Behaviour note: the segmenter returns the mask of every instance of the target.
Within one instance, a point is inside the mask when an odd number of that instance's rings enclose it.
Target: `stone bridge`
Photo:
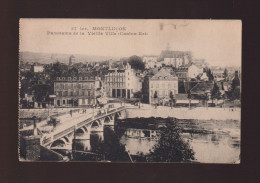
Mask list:
[[[90,142],[90,133],[103,132],[104,126],[109,125],[113,126],[115,119],[124,117],[126,106],[120,106],[110,109],[101,109],[100,111],[89,114],[84,114],[80,116],[76,116],[70,119],[70,121],[65,123],[65,122],[60,124],[49,133],[47,134],[43,134],[39,141],[41,145],[50,149],[66,149],[70,150],[72,147],[72,139],[89,140]]]

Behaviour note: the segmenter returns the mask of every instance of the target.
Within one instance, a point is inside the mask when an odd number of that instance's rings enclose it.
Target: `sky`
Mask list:
[[[26,51],[44,53],[56,53],[79,54],[103,56],[126,57],[133,55],[143,56],[144,55],[159,55],[161,51],[166,49],[168,43],[172,51],[191,51],[195,59],[203,59],[211,65],[226,66],[241,66],[242,32],[242,22],[238,20],[164,20],[158,19],[154,20],[150,19],[143,20],[129,19],[20,19],[20,43],[19,47],[20,51]],[[50,35],[51,32],[69,32],[73,34],[75,31],[78,35]],[[94,27],[109,27],[116,30],[109,31],[107,30],[93,30]],[[137,33],[137,35],[120,35],[120,33],[126,34],[129,33]],[[117,35],[106,35],[105,32],[111,32]],[[87,33],[95,33],[95,35],[90,35]],[[79,36],[80,32],[85,34]],[[142,35],[138,34],[142,31]]]

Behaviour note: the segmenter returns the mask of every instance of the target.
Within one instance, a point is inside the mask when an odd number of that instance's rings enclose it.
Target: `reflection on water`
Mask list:
[[[103,132],[95,132],[85,139],[84,136],[78,139],[74,140],[73,147],[74,151],[71,155],[71,159],[75,161],[123,161],[130,162],[130,157],[142,154],[148,154],[150,149],[157,143],[158,137],[158,129],[164,125],[164,119],[159,118],[143,119],[137,118],[139,119],[130,119],[120,120],[115,123],[115,126],[105,126]],[[181,129],[181,135],[184,140],[189,141],[191,147],[195,153],[195,160],[202,163],[233,163],[239,161],[240,149],[240,122],[232,120],[223,121],[211,120],[206,121],[194,120],[178,120],[177,123]]]
[[[179,125],[182,131],[181,135],[185,141],[189,141],[190,144],[195,153],[195,157],[196,161],[204,163],[231,163],[238,162],[240,153],[240,122],[232,120],[223,121],[211,120],[206,121],[194,120],[178,120],[177,124]],[[127,128],[125,135],[121,138],[121,142],[126,144],[131,154],[135,155],[139,153],[137,152],[149,153],[149,149],[150,149],[156,144],[156,140],[153,138],[142,138],[144,135],[140,134],[139,138],[136,138],[137,131],[141,132],[144,130],[140,129]],[[145,127],[142,123],[142,128],[155,129],[150,127],[162,125],[162,119],[155,120],[159,122],[159,124],[154,123],[154,119],[152,119],[150,124],[149,122]],[[134,124],[133,119],[129,119],[125,121],[127,121]],[[141,125],[137,126],[137,128]]]

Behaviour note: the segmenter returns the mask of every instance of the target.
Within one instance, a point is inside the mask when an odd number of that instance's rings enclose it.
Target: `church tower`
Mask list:
[[[70,66],[74,63],[73,62],[75,63],[75,56],[73,55],[71,55],[69,59],[69,64]]]

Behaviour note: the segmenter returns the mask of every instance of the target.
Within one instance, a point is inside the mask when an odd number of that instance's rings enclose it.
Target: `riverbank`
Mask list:
[[[208,120],[212,120],[210,119],[219,120],[241,120],[241,110],[242,109],[238,108],[232,110],[227,108],[226,109],[222,108],[209,107],[208,109],[204,107],[198,107],[190,109],[188,108],[172,108],[165,106],[158,106],[156,110],[154,106],[147,104],[142,104],[141,107],[142,108],[134,107],[126,110],[126,117],[129,118],[137,118],[135,117],[144,118],[155,117],[159,117],[163,118],[172,117],[180,119],[189,119]]]

